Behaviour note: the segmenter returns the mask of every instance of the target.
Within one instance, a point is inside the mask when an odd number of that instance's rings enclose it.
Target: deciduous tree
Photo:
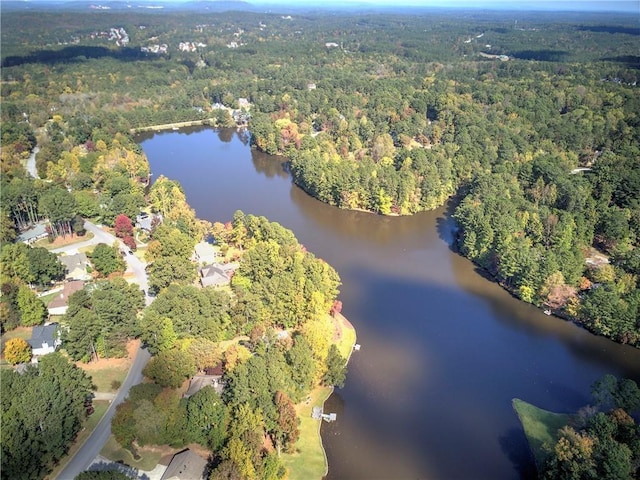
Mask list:
[[[195,374],[196,369],[193,357],[186,352],[178,349],[174,349],[161,352],[156,356],[151,359],[143,371],[144,375],[150,378],[163,387],[178,388],[188,378]]]
[[[7,340],[3,353],[6,361],[13,365],[20,363],[26,363],[30,361],[32,356],[32,350],[27,341],[18,337]]]
[[[43,322],[47,315],[46,308],[44,304],[29,287],[23,285],[18,289],[17,302],[22,324],[24,326],[32,326],[39,325]]]

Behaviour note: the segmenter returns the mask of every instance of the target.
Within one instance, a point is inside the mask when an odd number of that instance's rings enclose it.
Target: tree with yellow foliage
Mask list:
[[[3,352],[6,361],[13,365],[20,363],[25,363],[31,361],[32,353],[31,347],[26,340],[19,338],[14,338],[7,341]]]

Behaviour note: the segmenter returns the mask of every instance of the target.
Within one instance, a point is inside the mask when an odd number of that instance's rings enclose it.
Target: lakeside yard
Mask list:
[[[317,387],[309,394],[309,398],[296,405],[296,411],[300,420],[300,436],[296,446],[296,452],[292,454],[282,454],[282,461],[289,471],[288,479],[293,480],[321,479],[327,473],[328,467],[320,433],[321,421],[311,418],[313,406],[322,406],[329,397],[333,391],[333,387]],[[176,449],[166,446],[150,446],[137,449],[138,458],[134,458],[130,451],[121,447],[115,440],[113,436],[111,436],[101,452],[103,456],[113,461],[121,461],[133,467],[148,472],[154,469],[168,455],[175,453]],[[337,345],[341,353],[345,358],[349,358],[356,340],[356,331],[344,316],[338,314],[333,320],[335,328],[333,340]],[[223,349],[248,337],[238,337],[222,343]],[[197,445],[189,445],[189,448],[197,448]]]
[[[543,446],[547,445],[551,446],[556,444],[558,440],[558,430],[567,425],[572,420],[572,415],[551,412],[537,407],[522,400],[518,399],[513,399],[512,403],[515,411],[518,416],[523,428],[538,471],[541,472],[547,458],[548,454]]]
[[[308,399],[296,405],[296,411],[300,420],[299,428],[300,435],[296,445],[296,452],[292,454],[282,454],[283,464],[289,469],[289,480],[297,480],[320,479],[326,475],[328,470],[328,465],[320,431],[322,420],[316,420],[311,417],[313,406],[322,406],[333,392],[333,387],[326,387],[318,386],[310,394]],[[356,331],[349,321],[341,314],[337,314],[333,320],[335,328],[333,341],[337,346],[342,356],[346,358],[348,362],[356,342]]]

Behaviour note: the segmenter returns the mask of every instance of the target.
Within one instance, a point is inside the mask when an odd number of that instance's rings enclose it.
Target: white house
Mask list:
[[[55,323],[43,326],[37,326],[33,328],[32,336],[28,341],[32,348],[32,352],[34,356],[39,356],[54,352],[61,344],[60,336],[58,326],[59,325]]]
[[[200,242],[194,246],[194,260],[200,264],[211,264],[216,262],[218,255],[217,251],[210,243],[206,242]]]

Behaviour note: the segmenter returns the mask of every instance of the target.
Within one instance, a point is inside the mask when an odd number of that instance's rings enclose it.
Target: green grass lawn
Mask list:
[[[295,407],[300,421],[299,429],[300,433],[299,439],[295,446],[296,452],[292,454],[283,454],[281,458],[284,464],[289,469],[289,480],[305,480],[320,479],[327,474],[327,463],[320,435],[320,420],[311,419],[312,407],[323,405],[333,391],[332,387],[318,387],[310,393],[311,400],[307,403],[303,402]]]
[[[115,392],[118,390],[111,387],[114,381],[119,381],[121,385],[123,383],[129,370],[129,365],[125,365],[120,367],[113,367],[97,370],[89,370],[86,372],[92,379],[93,384],[97,387],[97,392]]]
[[[120,461],[139,470],[150,471],[154,469],[157,465],[162,456],[166,454],[166,451],[160,450],[140,449],[138,452],[140,458],[136,460],[130,451],[121,447],[112,434],[100,453],[103,456],[113,461]]]
[[[73,244],[78,243],[84,242],[93,238],[94,234],[88,231],[82,236],[78,236],[59,237],[55,242],[50,242],[48,238],[39,239],[32,245],[35,247],[43,247],[49,250]]]
[[[556,413],[541,409],[520,399],[513,399],[513,407],[519,417],[539,471],[546,461],[547,455],[542,445],[554,445],[558,439],[557,431],[569,423],[572,417],[572,415]]]
[[[300,422],[299,428],[300,432],[299,439],[295,446],[296,452],[292,454],[282,454],[282,461],[289,471],[289,480],[303,480],[320,479],[326,475],[328,467],[320,433],[321,421],[312,419],[311,414],[314,406],[322,406],[334,390],[330,387],[317,387],[310,393],[310,401],[304,401],[297,405],[296,409]],[[356,339],[356,331],[344,317],[339,314],[335,320],[337,338],[336,342],[341,355],[348,359],[352,352]]]
[[[47,306],[55,297],[60,295],[60,292],[54,292],[39,297],[42,302]]]

